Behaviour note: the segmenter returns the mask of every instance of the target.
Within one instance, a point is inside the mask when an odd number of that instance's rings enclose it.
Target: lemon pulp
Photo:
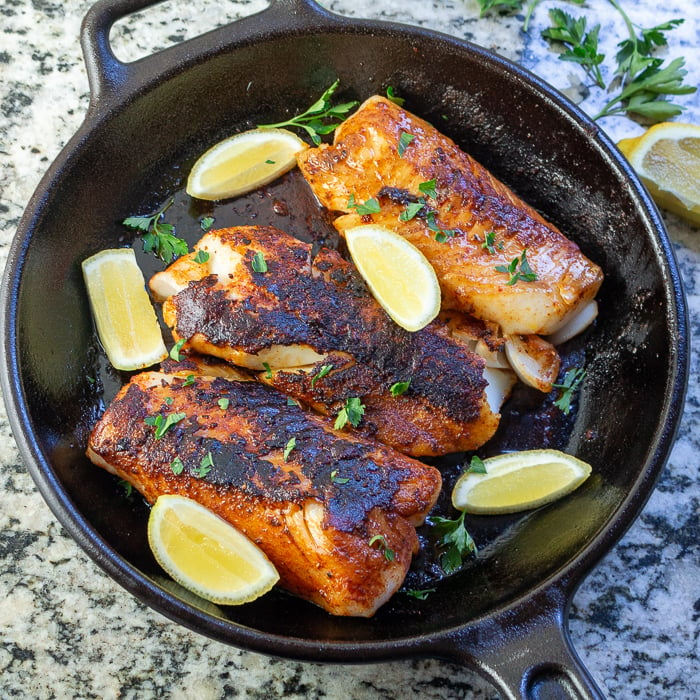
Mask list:
[[[700,226],[700,126],[671,122],[654,125],[641,136],[620,141],[618,146],[638,173],[654,199],[661,207],[673,212],[695,224]]]
[[[261,550],[241,532],[214,513],[195,501],[178,495],[166,495],[158,498],[150,514],[148,526],[148,539],[156,560],[179,584],[212,602],[232,605],[248,602],[269,591],[279,579],[276,569]]]
[[[145,280],[131,248],[103,250],[82,262],[82,270],[98,335],[110,362],[115,368],[127,371],[144,368],[159,362],[168,355],[155,312],[145,287]]]
[[[199,199],[214,200],[229,198],[243,194],[270,182],[295,166],[297,153],[307,148],[307,144],[290,131],[283,129],[254,129],[234,135],[216,144],[201,155],[191,170],[186,189],[188,194]]]
[[[400,235],[384,227],[373,225],[364,225],[347,229],[344,234],[348,249],[358,270],[365,280],[371,293],[392,319],[406,330],[417,331],[424,327],[436,317],[440,309],[441,295],[438,280],[432,265],[416,247]]]
[[[572,456],[556,450],[542,449],[503,454],[483,460],[487,473],[465,473],[457,480],[452,495],[453,505],[458,509],[477,514],[489,514],[510,513],[534,508],[554,501],[570,493],[583,483],[591,473],[590,465]]]

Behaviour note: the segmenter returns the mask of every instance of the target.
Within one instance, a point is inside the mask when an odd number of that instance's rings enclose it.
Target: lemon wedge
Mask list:
[[[414,245],[398,234],[386,228],[375,225],[362,225],[345,230],[344,235],[351,257],[373,296],[395,322],[408,331],[417,331],[429,324],[437,315],[440,309],[441,295],[439,284],[433,267],[425,257]]]
[[[154,556],[163,569],[176,581],[188,590],[213,603],[228,605],[237,605],[252,601],[270,590],[279,580],[278,572],[266,556],[252,541],[226,521],[194,500],[178,495],[162,495],[156,500],[148,519],[148,540]]]
[[[194,165],[189,175],[186,190],[188,194],[195,198],[207,200],[218,200],[234,197],[248,192],[270,182],[291,169],[296,165],[296,154],[309,146],[293,133],[285,129],[265,128],[251,130],[237,134],[218,143],[201,155]]]
[[[547,449],[537,449],[504,454],[484,459],[485,473],[465,472],[458,480],[452,492],[452,503],[456,509],[475,514],[503,514],[532,509],[552,502],[570,493],[583,483],[591,473],[590,465],[574,457],[557,450]]]
[[[132,248],[104,249],[83,261],[82,270],[98,335],[109,360],[115,368],[128,371],[144,368],[160,362],[168,355],[156,315],[145,287],[145,281]]]
[[[663,122],[653,126],[640,136],[635,138],[623,139],[617,145],[637,172],[659,206],[672,212],[694,224],[700,226],[700,126],[689,124],[670,122]]]

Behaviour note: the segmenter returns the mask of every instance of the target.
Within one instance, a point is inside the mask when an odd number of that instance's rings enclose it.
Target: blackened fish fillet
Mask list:
[[[197,375],[189,369],[180,373],[147,372],[134,376],[113,401],[95,427],[89,441],[88,456],[96,464],[132,483],[152,504],[161,494],[178,494],[192,498],[233,524],[259,545],[279,571],[283,587],[336,615],[371,616],[401,585],[419,543],[415,530],[435,503],[441,487],[440,472],[376,442],[333,430],[327,419],[304,412],[278,392],[256,382]],[[147,417],[179,418],[159,438]],[[172,469],[177,457],[185,467],[180,474]],[[209,473],[202,473],[202,460],[212,463]]]

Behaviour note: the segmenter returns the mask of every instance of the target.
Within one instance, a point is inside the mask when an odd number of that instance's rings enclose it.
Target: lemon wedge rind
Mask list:
[[[82,271],[98,336],[110,362],[117,370],[131,371],[151,366],[167,357],[167,351],[155,311],[145,287],[145,281],[132,248],[105,249],[83,260]]]
[[[188,590],[213,603],[224,605],[237,605],[249,602],[267,593],[280,579],[275,567],[259,547],[231,524],[198,502],[183,496],[173,494],[159,496],[151,511],[148,522],[148,541],[155,558],[163,569],[178,583]]]
[[[349,228],[343,234],[353,261],[373,296],[395,322],[408,331],[417,331],[429,324],[440,312],[441,294],[438,279],[432,266],[420,250],[402,236],[383,226],[368,224]]]
[[[295,134],[285,129],[277,128],[258,128],[236,134],[217,143],[206,151],[198,158],[189,174],[186,190],[189,195],[199,199],[213,201],[231,198],[247,193],[271,182],[296,166],[296,155],[307,148],[307,144]]]
[[[452,502],[455,508],[472,514],[493,515],[513,513],[533,509],[550,503],[571,493],[591,475],[591,465],[577,458],[554,449],[537,449],[503,454],[483,460],[487,473],[467,472],[460,476],[452,491]]]

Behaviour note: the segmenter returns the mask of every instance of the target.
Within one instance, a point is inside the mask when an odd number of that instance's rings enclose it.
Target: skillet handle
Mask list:
[[[112,26],[119,20],[131,14],[158,4],[165,0],[98,0],[88,11],[83,20],[81,30],[81,42],[91,95],[91,108],[98,108],[102,102],[120,94],[127,82],[138,75],[144,63],[153,63],[153,68],[174,67],[182,60],[190,59],[197,54],[196,38],[192,39],[131,63],[124,63],[117,58],[112,49],[109,37]],[[223,42],[229,43],[238,36],[251,38],[256,29],[278,27],[291,30],[296,22],[304,23],[323,17],[329,21],[333,16],[313,0],[270,0],[270,6],[258,13],[211,31],[220,33]],[[163,53],[163,60],[159,60],[159,53]]]
[[[535,601],[530,600],[527,606],[506,613],[455,633],[450,637],[449,644],[441,649],[440,655],[473,668],[496,686],[506,700],[605,700],[605,696],[589,672],[581,662],[571,643],[566,618],[567,600],[550,589]]]

